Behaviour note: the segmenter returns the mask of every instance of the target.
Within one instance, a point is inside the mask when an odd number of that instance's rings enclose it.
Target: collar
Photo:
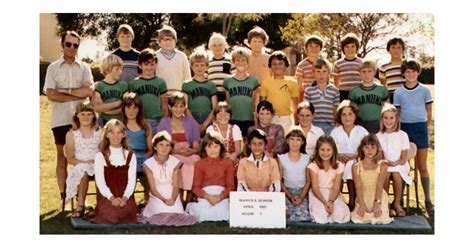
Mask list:
[[[420,83],[418,81],[417,83],[414,87],[410,88],[407,87],[406,84],[403,84],[403,87],[407,90],[413,90],[417,88],[418,87]]]
[[[65,61],[64,56],[61,56],[60,60],[59,58],[60,64],[61,65],[64,63],[66,63],[66,59]],[[77,58],[76,56],[72,64],[76,64],[81,65]]]
[[[263,162],[268,160],[269,159],[267,155],[266,156],[265,151],[263,157],[263,158],[259,160],[255,160],[253,153],[247,158],[248,160],[249,161],[254,162],[263,161]]]

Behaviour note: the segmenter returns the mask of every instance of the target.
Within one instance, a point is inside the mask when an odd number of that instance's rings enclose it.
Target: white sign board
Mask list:
[[[230,192],[230,227],[262,228],[286,228],[285,200],[285,196],[283,192]]]

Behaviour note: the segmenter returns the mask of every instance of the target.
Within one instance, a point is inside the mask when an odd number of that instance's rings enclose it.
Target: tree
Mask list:
[[[340,42],[344,35],[348,33],[355,33],[360,39],[361,46],[359,52],[359,57],[363,58],[369,53],[377,49],[381,49],[385,45],[375,45],[369,42],[390,34],[394,34],[397,27],[407,21],[409,15],[403,14],[367,13],[350,13],[346,14],[342,13],[330,14],[309,14],[299,13],[292,15],[292,19],[288,21],[288,24],[282,30],[283,36],[283,40],[291,43],[301,51],[304,37],[312,34],[316,34],[322,37],[325,41],[325,48],[329,59],[333,60],[341,58],[342,54],[340,50]],[[399,32],[400,36],[404,34]]]
[[[91,37],[98,37],[107,31],[107,49],[113,49],[118,47],[118,42],[116,38],[116,31],[120,24],[129,24],[134,29],[135,37],[132,46],[140,50],[149,47],[155,32],[169,19],[167,14],[160,13],[154,14],[147,13],[139,14],[108,14],[86,13],[61,13],[56,15],[59,27],[58,33],[60,34],[66,30],[77,30],[82,36]]]

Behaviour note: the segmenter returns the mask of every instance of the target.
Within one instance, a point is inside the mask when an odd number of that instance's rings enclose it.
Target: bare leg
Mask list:
[[[355,188],[353,180],[347,180],[347,185],[349,196],[349,201],[348,205],[351,211],[354,209],[355,203],[356,194],[355,193]]]
[[[65,188],[67,175],[67,162],[64,153],[63,149],[63,145],[56,145],[57,157],[56,174],[58,186],[61,193],[65,192]]]
[[[89,178],[87,174],[84,174],[84,175],[82,178],[78,188],[78,206],[85,206],[85,202],[86,196],[88,190],[89,182]]]
[[[429,172],[427,166],[427,160],[428,150],[427,148],[417,149],[416,161],[415,159],[416,165],[420,174],[421,182],[422,185],[425,198],[425,206],[428,211],[434,211],[434,207],[431,200],[430,189],[430,177]]]
[[[403,181],[399,173],[392,173],[393,179],[393,184],[394,196],[393,207],[397,213],[398,216],[403,216],[405,215],[405,211],[403,209],[400,204],[401,202],[402,191],[402,187]]]

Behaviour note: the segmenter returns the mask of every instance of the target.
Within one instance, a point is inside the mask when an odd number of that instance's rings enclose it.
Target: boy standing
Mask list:
[[[112,52],[112,54],[119,56],[122,60],[124,64],[123,67],[123,71],[120,80],[127,82],[127,83],[138,76],[138,61],[139,53],[136,49],[132,48],[132,42],[134,39],[134,32],[131,26],[127,24],[121,24],[117,31],[117,39],[119,43],[119,48]]]
[[[225,50],[228,46],[226,39],[222,34],[218,33],[213,33],[209,40],[208,44],[209,48],[212,52],[212,56],[209,61],[209,65],[207,70],[208,80],[212,82],[216,85],[217,91],[217,97],[218,101],[225,101],[225,90],[223,87],[223,82],[225,78],[231,76],[231,72],[236,70],[232,66],[231,59],[224,54]]]
[[[61,35],[61,46],[63,50],[63,56],[59,59],[49,65],[47,69],[43,91],[48,99],[51,103],[52,110],[51,119],[51,126],[55,141],[57,158],[56,163],[56,176],[62,202],[62,211],[65,207],[67,168],[67,164],[63,149],[65,144],[66,134],[72,126],[71,122],[76,106],[86,98],[92,95],[92,91],[91,86],[93,79],[90,67],[76,58],[77,53],[81,38],[75,31],[67,31]]]
[[[249,127],[256,125],[254,113],[259,99],[258,87],[260,86],[256,77],[252,76],[247,73],[250,54],[247,49],[238,47],[231,53],[232,61],[236,68],[236,73],[231,77],[226,78],[223,84],[226,91],[226,98],[231,107],[232,111],[231,124],[235,124],[239,126],[242,131],[243,138],[247,136],[247,132]]]
[[[192,68],[194,75],[193,79],[183,84],[182,88],[182,92],[185,93],[186,102],[188,102],[188,111],[190,111],[191,117],[198,123],[201,134],[203,134],[208,126],[212,123],[213,117],[213,111],[217,105],[217,91],[216,86],[213,82],[206,80],[206,72],[208,68],[208,62],[207,55],[202,52],[193,52],[190,57],[191,68]]]
[[[360,68],[363,61],[357,56],[357,52],[360,46],[360,43],[356,35],[351,32],[343,37],[341,44],[341,49],[344,55],[344,57],[335,62],[334,71],[334,79],[336,87],[338,87],[340,92],[340,101],[348,99],[349,91],[353,88],[361,84],[360,73]]]
[[[334,120],[337,108],[339,104],[339,91],[333,84],[329,82],[329,76],[331,72],[330,63],[323,59],[317,59],[315,65],[315,70],[316,80],[313,85],[305,89],[304,94],[304,100],[312,104],[315,110],[314,114],[313,125],[320,127],[328,136],[334,127]]]
[[[370,133],[374,134],[379,131],[379,120],[383,104],[389,99],[387,87],[378,85],[374,83],[374,77],[377,69],[374,61],[364,61],[361,66],[360,73],[362,81],[362,84],[351,89],[349,93],[349,99],[356,103],[358,105],[359,109],[360,124]]]
[[[101,62],[101,73],[106,77],[101,81],[96,81],[94,89],[94,94],[92,98],[95,111],[99,113],[99,124],[102,128],[110,119],[119,119],[121,111],[122,96],[128,89],[128,84],[120,79],[122,72],[123,62],[118,56],[111,54]]]
[[[427,159],[429,144],[428,125],[431,121],[432,111],[432,105],[433,101],[430,89],[426,86],[418,82],[417,78],[421,71],[420,64],[412,60],[403,62],[401,66],[401,72],[406,80],[403,86],[396,89],[394,95],[394,105],[400,108],[400,113],[401,129],[407,133],[411,142],[415,143],[417,147],[417,153],[415,162],[421,177],[421,181],[425,197],[425,207],[430,212],[434,212],[434,206],[430,198],[430,178],[427,166]]]
[[[143,105],[144,116],[152,129],[153,135],[157,133],[157,128],[158,124],[163,117],[168,115],[167,99],[166,95],[167,89],[166,83],[162,78],[155,76],[155,72],[157,63],[157,59],[155,55],[155,50],[148,48],[141,52],[138,58],[138,65],[142,72],[141,76],[136,78],[129,83],[129,91],[137,93]]]
[[[269,55],[265,53],[263,49],[268,42],[269,37],[265,31],[257,26],[248,32],[248,36],[247,38],[249,45],[251,49],[251,54],[249,58],[248,67],[248,73],[253,76],[255,76],[258,80],[258,82],[262,82],[267,79],[271,77],[270,72],[268,65]]]
[[[320,53],[323,47],[323,41],[320,37],[315,35],[311,35],[305,39],[304,45],[304,49],[307,57],[300,62],[299,62],[296,68],[295,76],[297,80],[297,84],[300,92],[299,101],[303,101],[304,90],[312,85],[312,83],[316,81],[316,79],[314,67],[314,63],[316,59],[320,58]]]
[[[264,81],[261,83],[260,98],[261,101],[267,100],[272,104],[275,112],[271,123],[282,125],[286,134],[294,124],[294,120],[292,114],[296,109],[298,102],[299,91],[296,83],[294,80],[286,79],[285,74],[286,70],[289,65],[288,59],[284,53],[280,51],[277,51],[270,54],[268,66],[271,69],[273,77]]]
[[[405,80],[401,72],[401,65],[403,60],[403,56],[405,49],[405,45],[404,41],[400,38],[396,37],[389,40],[386,49],[390,53],[391,59],[389,63],[386,63],[381,66],[379,75],[381,83],[388,88],[390,97],[390,102],[393,102],[393,96],[396,89],[400,87],[404,84]]]
[[[158,41],[161,48],[157,52],[158,65],[156,68],[156,75],[164,79],[167,85],[168,95],[175,91],[180,91],[182,87],[183,82],[191,80],[191,74],[188,59],[186,55],[182,52],[176,49],[177,35],[176,31],[172,27],[168,26],[165,26],[158,31]]]

